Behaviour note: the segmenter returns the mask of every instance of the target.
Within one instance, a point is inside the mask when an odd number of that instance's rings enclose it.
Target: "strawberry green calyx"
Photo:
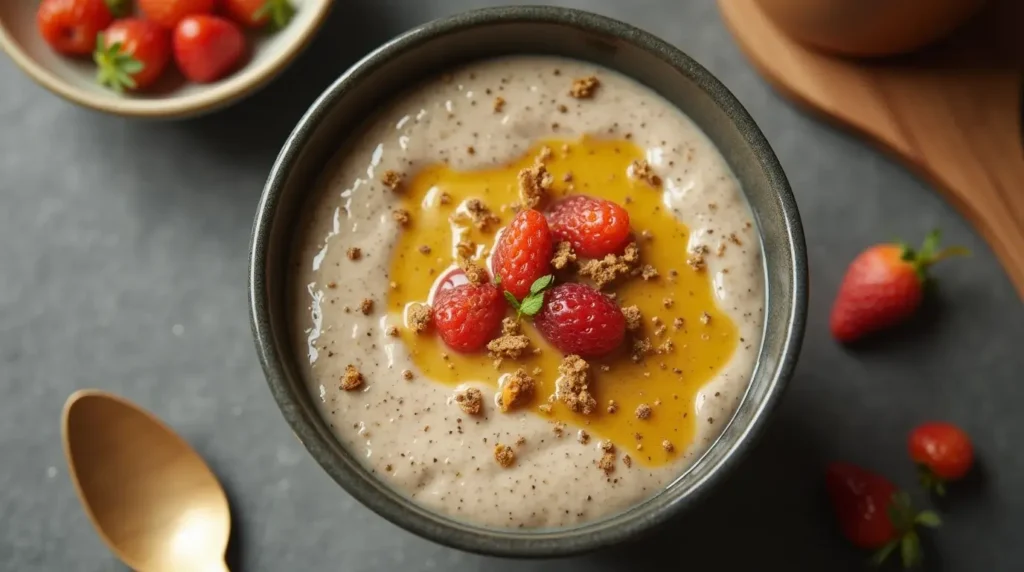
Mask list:
[[[548,289],[554,282],[554,275],[546,275],[534,281],[530,288],[529,293],[520,303],[510,291],[504,291],[504,295],[509,304],[517,311],[517,319],[521,319],[522,315],[532,316],[538,313],[543,305],[544,297],[544,291]],[[497,282],[500,284],[500,277]]]
[[[266,0],[265,4],[253,15],[254,19],[258,20],[266,16],[269,17],[269,25],[274,29],[279,30],[285,27],[293,17],[295,13],[295,9],[289,0]]]
[[[919,251],[901,242],[901,260],[911,264],[922,282],[927,282],[929,278],[927,271],[930,266],[946,258],[957,256],[966,256],[970,254],[969,250],[963,247],[956,246],[940,249],[939,245],[941,237],[941,232],[938,228],[927,235]]]
[[[934,473],[930,468],[923,464],[918,464],[918,472],[919,482],[923,489],[940,497],[945,496],[946,490],[946,481]]]
[[[900,491],[893,494],[892,501],[887,508],[888,516],[897,534],[896,538],[884,546],[873,555],[871,563],[875,565],[881,565],[898,547],[903,566],[908,569],[919,566],[923,560],[921,542],[917,529],[918,525],[930,528],[938,528],[941,524],[941,520],[935,512],[931,511],[915,512],[909,496],[906,492]]]
[[[122,93],[127,89],[134,89],[137,85],[133,76],[144,69],[144,64],[131,54],[124,51],[124,47],[121,42],[116,42],[108,46],[102,33],[97,36],[97,45],[93,58],[98,67],[96,79],[98,83],[105,86],[118,93]]]
[[[130,0],[103,0],[112,15],[116,18],[120,18],[128,16],[131,11],[131,4]]]

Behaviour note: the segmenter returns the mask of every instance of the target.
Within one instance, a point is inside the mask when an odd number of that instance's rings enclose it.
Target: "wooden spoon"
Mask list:
[[[230,532],[230,515],[226,496],[216,477],[197,453],[175,433],[151,414],[123,398],[96,390],[79,390],[67,398],[62,417],[62,437],[70,476],[87,514],[104,542],[127,566],[142,572],[183,571],[227,571],[224,556]]]

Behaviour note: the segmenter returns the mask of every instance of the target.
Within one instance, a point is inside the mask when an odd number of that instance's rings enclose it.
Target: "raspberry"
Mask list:
[[[621,309],[609,298],[590,286],[576,283],[565,283],[553,288],[545,294],[545,304],[534,318],[534,325],[547,340],[565,354],[576,354],[582,357],[599,357],[609,353],[620,346],[625,336],[626,322]]]
[[[433,309],[433,323],[445,343],[452,349],[459,352],[468,353],[481,350],[497,334],[506,310],[505,300],[497,287],[488,283],[477,285],[467,283],[440,290],[435,295]]]
[[[577,255],[587,258],[601,258],[608,254],[620,254],[629,240],[630,230],[629,215],[625,209],[613,202],[589,196],[577,195],[561,201],[553,206],[549,215],[551,230],[557,239],[571,244]]]
[[[519,301],[529,294],[530,287],[536,280],[550,273],[550,266],[554,245],[547,221],[541,213],[532,209],[520,211],[502,233],[495,248],[491,263],[493,271],[501,279],[501,286]]]

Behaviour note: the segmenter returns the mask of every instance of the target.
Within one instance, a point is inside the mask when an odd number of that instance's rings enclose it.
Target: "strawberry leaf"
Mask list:
[[[295,9],[289,0],[267,0],[253,15],[253,20],[256,21],[268,16],[268,23],[274,30],[279,30],[285,27],[291,20],[295,13]]]
[[[504,295],[506,299],[513,308],[519,313],[521,312],[521,307],[519,301],[517,301],[514,295],[510,292],[504,290]]]
[[[932,511],[921,511],[915,518],[915,522],[929,528],[938,528],[941,524],[941,520],[938,514]]]
[[[900,541],[901,557],[902,562],[905,568],[911,568],[917,566],[920,562],[922,557],[921,552],[920,539],[916,532],[911,531],[904,535]]]
[[[543,304],[543,299],[544,295],[542,291],[538,293],[527,296],[523,301],[520,308],[520,312],[529,316],[532,316],[539,312]]]
[[[531,286],[530,289],[530,294],[536,294],[540,293],[544,290],[551,286],[554,281],[554,276],[550,274],[537,279]]]

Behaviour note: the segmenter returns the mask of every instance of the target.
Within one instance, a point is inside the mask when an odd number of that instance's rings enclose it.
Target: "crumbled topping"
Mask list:
[[[615,452],[615,447],[613,442],[607,440],[602,442],[601,442],[599,446],[602,451],[606,452],[611,453]]]
[[[685,321],[682,317],[678,317],[673,320],[673,327],[677,330],[682,329],[685,325]]]
[[[562,241],[557,244],[555,250],[551,263],[555,269],[560,270],[567,268],[571,264],[575,262],[577,258],[569,242]]]
[[[362,255],[361,249],[357,247],[350,247],[346,253],[348,260],[355,261],[361,259]]]
[[[457,392],[454,399],[462,411],[470,415],[477,415],[481,413],[483,408],[483,394],[478,388],[467,388],[465,391]]]
[[[337,288],[337,284],[335,281],[331,281],[327,283],[327,287],[330,289],[334,289]]]
[[[630,176],[643,181],[653,187],[657,187],[661,186],[662,180],[653,170],[646,160],[640,160],[638,161],[633,161],[629,168],[629,172]]]
[[[662,301],[663,306],[667,309],[673,308],[674,304],[674,299],[671,297],[665,297]]]
[[[566,105],[562,104],[557,104],[556,109],[561,113],[566,113],[568,112],[568,108]]]
[[[499,443],[495,445],[494,452],[494,457],[496,461],[501,467],[506,468],[510,467],[515,461],[515,454],[511,447]]]
[[[625,307],[621,309],[626,321],[626,329],[630,331],[638,331],[642,326],[642,316],[640,310],[636,305]]]
[[[477,246],[473,241],[461,240],[456,244],[456,251],[459,258],[470,258],[475,255]]]
[[[552,428],[553,433],[558,437],[562,437],[566,428],[566,424],[561,422],[555,422]]]
[[[516,440],[515,443],[516,446],[521,446],[525,445],[527,441],[525,437],[521,435],[519,435]]]
[[[425,255],[429,255],[432,251],[429,245],[424,245],[418,246],[418,251],[423,254]]]
[[[488,275],[486,270],[478,264],[471,260],[471,259],[459,256],[457,263],[459,268],[464,272],[466,277],[470,284],[476,285],[480,285],[488,280]]]
[[[385,331],[386,335],[392,337],[397,337],[399,334],[399,329],[395,326],[391,326],[387,327]]]
[[[558,368],[559,377],[556,383],[558,397],[573,411],[587,415],[591,414],[597,407],[596,400],[589,391],[589,364],[578,355],[569,355],[564,357]]]
[[[577,439],[580,443],[584,445],[588,443],[590,439],[590,435],[584,430],[580,429],[577,435]]]
[[[422,333],[429,327],[432,321],[432,308],[426,304],[417,304],[410,307],[408,311],[408,320],[410,329],[417,333]]]
[[[364,298],[361,302],[359,307],[361,312],[365,315],[369,315],[373,311],[374,305],[374,301],[369,298]]]
[[[600,459],[597,464],[599,469],[600,469],[606,474],[610,474],[614,471],[615,467],[616,455],[613,453],[604,453]]]
[[[660,345],[659,345],[656,351],[658,354],[662,354],[671,353],[674,349],[674,342],[670,339],[665,341]]]
[[[501,113],[507,101],[502,97],[499,96],[494,99],[493,105],[493,109],[495,113]]]
[[[659,272],[651,265],[648,264],[643,266],[641,270],[641,276],[643,280],[647,281],[655,279],[659,276]]]
[[[652,409],[649,405],[645,403],[641,403],[635,410],[635,414],[636,418],[642,420],[646,420],[650,418],[652,414]]]
[[[674,448],[673,444],[669,441],[667,440],[663,440],[662,443],[662,448],[667,452],[671,452],[675,449]]]
[[[520,200],[528,208],[534,208],[538,205],[547,197],[553,183],[553,178],[542,162],[544,153],[533,166],[520,170],[517,176]],[[548,152],[549,157],[551,152],[550,148],[544,147]]]
[[[513,373],[502,387],[500,402],[502,411],[506,412],[526,404],[534,394],[536,384],[533,378],[528,375],[524,370],[520,368]]]
[[[409,381],[413,379],[414,375],[412,371],[407,369],[402,371],[402,376],[404,380]]]
[[[505,317],[502,323],[502,335],[486,344],[491,357],[499,359],[505,358],[512,359],[517,359],[521,357],[530,346],[530,339],[521,333],[520,325],[518,321],[510,317]]]
[[[632,459],[628,454],[623,456],[622,461],[626,468],[630,468],[632,465]]]
[[[552,412],[552,406],[549,404],[543,404],[539,406],[538,407],[538,408],[542,413],[549,414]]]
[[[597,77],[593,76],[582,78],[578,78],[573,81],[569,94],[572,97],[578,99],[586,99],[591,98],[596,90],[600,86],[600,82]]]
[[[468,146],[466,150],[468,154],[473,155],[477,152],[473,146]]]
[[[618,409],[618,406],[615,400],[609,400],[607,407],[607,413],[612,414],[616,413]]]
[[[381,182],[388,188],[393,191],[397,191],[400,189],[404,179],[404,175],[393,170],[388,170],[384,172]]]
[[[702,312],[700,319],[701,323],[705,325],[709,324],[711,320],[711,316],[706,312]]]
[[[636,268],[639,262],[639,250],[635,242],[631,242],[626,248],[623,255],[619,256],[612,254],[608,254],[602,259],[589,260],[582,265],[579,270],[579,275],[592,279],[599,290],[622,276],[630,275]]]
[[[364,381],[364,377],[354,365],[351,364],[347,365],[344,373],[340,379],[341,384],[340,385],[342,390],[349,391],[357,389],[363,385]]]
[[[691,266],[694,270],[699,272],[705,269],[706,265],[705,256],[708,252],[708,247],[705,245],[698,245],[693,250],[690,256],[687,260],[687,264]]]
[[[446,192],[442,192],[438,198],[439,204],[443,205],[447,205],[452,202],[452,198],[450,194]]]
[[[738,236],[734,233],[730,233],[729,237],[728,235],[728,240],[734,244],[738,246],[742,246],[742,243]]]
[[[653,353],[654,349],[652,344],[649,338],[645,338],[641,339],[636,339],[633,343],[631,357],[634,362],[639,362],[643,360],[643,358]]]
[[[646,229],[641,232],[641,236],[647,241],[652,241],[654,237],[652,232]]]
[[[480,199],[469,199],[466,204],[467,211],[472,219],[475,226],[481,231],[488,232],[492,226],[500,223],[500,219],[490,211],[490,210]]]
[[[393,220],[397,222],[401,227],[406,227],[410,224],[411,220],[411,216],[408,210],[402,209],[397,209],[392,212],[392,216]]]

